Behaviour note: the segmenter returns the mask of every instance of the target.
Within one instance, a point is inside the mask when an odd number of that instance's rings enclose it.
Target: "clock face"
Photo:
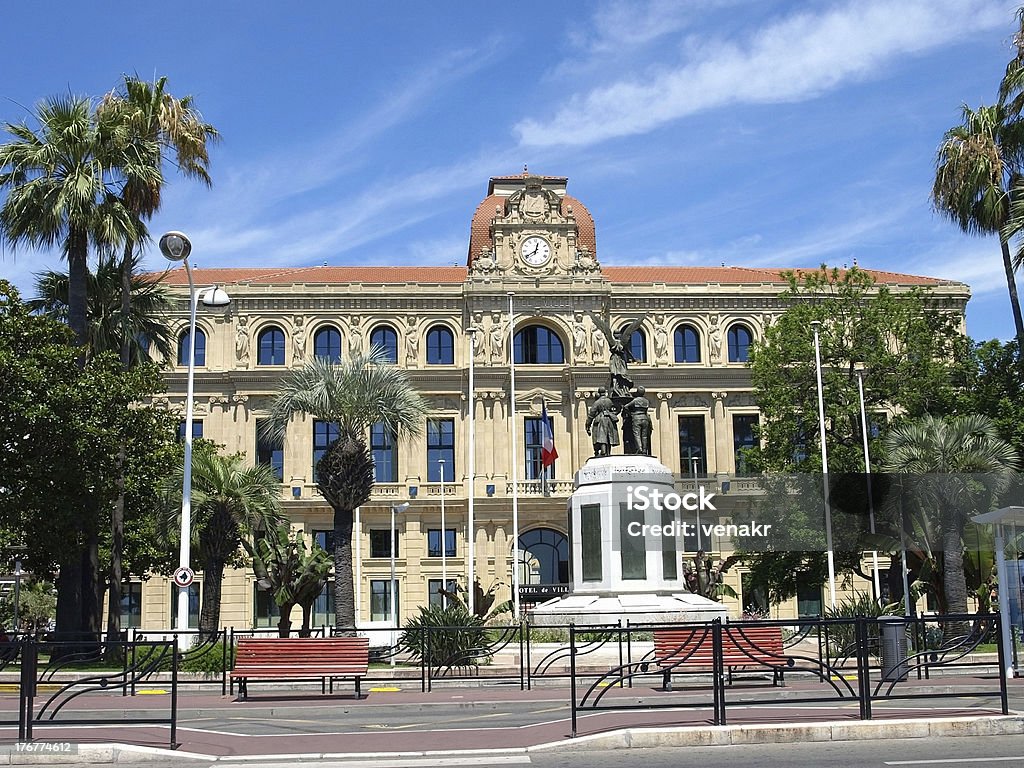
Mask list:
[[[544,264],[549,260],[551,253],[549,244],[544,238],[537,236],[532,236],[525,239],[522,244],[521,253],[524,262],[532,266],[540,266]]]

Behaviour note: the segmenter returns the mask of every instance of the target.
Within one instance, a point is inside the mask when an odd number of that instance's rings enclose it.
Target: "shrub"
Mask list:
[[[419,607],[419,615],[407,621],[399,645],[408,650],[413,657],[432,666],[462,666],[485,663],[489,655],[487,649],[488,645],[484,620],[468,611],[462,603],[452,602],[445,608],[436,605]]]

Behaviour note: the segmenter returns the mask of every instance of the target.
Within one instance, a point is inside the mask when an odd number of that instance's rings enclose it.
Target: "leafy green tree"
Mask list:
[[[998,429],[1000,436],[1016,448],[1019,457],[1024,461],[1024,370],[1016,342],[1001,343],[997,339],[974,345],[965,374],[963,385],[959,393],[956,411],[961,414],[976,413],[985,415],[992,419]]]
[[[961,123],[946,132],[938,151],[932,197],[936,210],[956,223],[967,234],[998,235],[1018,345],[1024,349],[1024,324],[1014,274],[1014,265],[1009,246],[1009,239],[1019,227],[1011,220],[1011,187],[1019,183],[1021,157],[1024,152],[1024,123],[1011,118],[1003,103],[990,106],[982,106],[975,110],[963,105]],[[1018,214],[1014,221],[1023,221]]]
[[[258,587],[271,593],[280,614],[278,625],[280,638],[290,636],[292,609],[297,605],[301,607],[303,614],[302,628],[299,633],[300,637],[310,637],[313,604],[325,586],[333,563],[330,557],[314,539],[311,549],[307,549],[302,532],[296,532],[292,537],[288,524],[281,524],[268,531],[265,536],[257,537],[251,545],[243,539],[243,545],[251,556]]]
[[[933,306],[923,291],[893,293],[857,268],[841,271],[824,267],[814,271],[784,274],[790,285],[781,298],[787,308],[750,352],[750,370],[754,396],[761,412],[760,445],[750,456],[752,465],[764,473],[769,497],[779,502],[758,510],[758,522],[772,522],[788,537],[787,551],[743,552],[755,583],[764,584],[774,602],[794,595],[802,581],[821,583],[827,573],[823,542],[823,505],[812,501],[820,496],[820,482],[807,473],[821,473],[815,353],[812,321],[821,322],[819,334],[830,476],[836,477],[846,472],[864,472],[858,377],[863,372],[865,407],[876,427],[881,427],[878,414],[897,410],[910,416],[930,411],[944,412],[953,406],[958,369],[954,361],[963,358],[967,344],[958,331],[959,316]],[[836,567],[838,573],[860,572],[859,526],[840,524],[838,517],[833,521]]]
[[[154,518],[157,486],[173,448],[174,425],[166,413],[139,404],[150,399],[160,386],[159,370],[151,364],[125,371],[113,355],[93,355],[82,369],[75,364],[79,351],[67,326],[47,316],[33,315],[8,283],[0,284],[0,405],[0,478],[0,526],[26,545],[25,566],[38,576],[55,573],[59,566],[57,619],[59,631],[99,631],[99,611],[83,613],[82,604],[100,604],[103,593],[98,579],[99,545],[112,506],[119,492],[118,446],[127,445],[130,458],[126,474],[131,501],[129,509],[133,522]],[[160,563],[152,549],[132,552],[133,567],[139,572]],[[92,553],[91,580],[82,579],[82,552]],[[66,577],[79,566],[75,580]],[[84,615],[96,619],[83,625]]]
[[[204,576],[199,628],[201,637],[211,635],[219,631],[222,585],[225,568],[231,564],[240,564],[240,548],[242,539],[273,528],[280,520],[279,484],[272,470],[264,465],[246,468],[240,455],[221,456],[208,445],[193,453],[191,501],[193,546],[196,558],[201,564]],[[168,531],[180,531],[183,467],[179,466],[167,485]]]
[[[921,417],[894,426],[884,437],[886,456],[881,466],[883,470],[916,476],[914,487],[916,499],[935,524],[942,541],[944,593],[948,610],[953,613],[967,613],[967,590],[963,560],[964,534],[972,513],[988,510],[987,504],[1010,485],[1013,471],[1021,466],[1014,447],[999,437],[997,425],[983,415],[967,415],[942,418],[926,414]]]
[[[338,438],[332,442],[316,466],[317,487],[334,512],[335,627],[340,630],[355,627],[352,555],[353,514],[355,509],[369,500],[374,481],[373,460],[367,442],[367,433],[371,425],[381,423],[400,439],[419,434],[427,409],[426,403],[414,389],[405,371],[389,363],[385,351],[375,346],[366,354],[356,355],[338,364],[317,358],[290,373],[276,394],[268,421],[269,433],[282,440],[288,423],[295,414],[305,414],[337,425]]]

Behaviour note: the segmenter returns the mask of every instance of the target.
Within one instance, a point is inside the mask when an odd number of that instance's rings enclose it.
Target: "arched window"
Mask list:
[[[730,362],[748,362],[749,350],[752,340],[752,333],[747,327],[741,324],[737,324],[730,327],[728,334],[728,357]]]
[[[205,366],[206,335],[201,329],[196,328],[194,359],[194,366]],[[189,362],[189,355],[190,337],[187,330],[179,336],[178,357],[178,364],[181,366],[188,366]]]
[[[632,333],[629,342],[629,350],[631,359],[637,362],[644,363],[647,361],[646,354],[646,336],[643,330],[639,328]],[[619,330],[620,335],[626,328],[624,327]]]
[[[675,362],[684,363],[697,363],[701,361],[700,344],[700,337],[697,331],[694,327],[687,325],[682,325],[677,328],[674,333]]]
[[[371,346],[378,346],[383,349],[387,360],[392,363],[397,363],[398,351],[397,334],[393,329],[387,326],[378,326],[370,333],[370,342]]]
[[[319,329],[314,336],[314,357],[326,360],[333,363],[338,363],[341,359],[341,336],[340,331],[331,326],[326,326]]]
[[[563,346],[558,334],[542,326],[533,325],[525,327],[516,333],[514,339],[514,361],[518,364],[564,364]]]
[[[427,364],[436,365],[454,365],[454,338],[452,333],[448,328],[441,326],[435,326],[428,331],[427,338]]]
[[[564,584],[569,582],[568,542],[563,533],[547,528],[540,528],[524,532],[519,538],[520,562],[520,584]]]
[[[283,331],[275,326],[271,326],[260,333],[258,337],[258,351],[257,364],[262,365],[285,365],[285,337]]]

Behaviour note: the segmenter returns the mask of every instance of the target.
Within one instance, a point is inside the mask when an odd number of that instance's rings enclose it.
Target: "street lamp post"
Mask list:
[[[836,583],[832,531],[831,511],[828,493],[828,467],[821,367],[819,333],[821,322],[816,320],[811,323],[814,335],[815,364],[819,418],[820,445],[822,465],[823,483],[823,492],[825,519],[827,555],[827,561],[829,580],[830,604],[832,609],[836,609]]]
[[[868,497],[870,533],[874,536],[876,532],[872,492],[872,483],[868,436],[868,423],[866,415],[863,381],[863,370],[858,370],[857,374],[860,410],[866,483]],[[875,548],[872,552],[873,583],[875,601],[880,603],[881,597],[879,570],[878,552]]]
[[[389,597],[392,629],[397,630],[398,625],[396,591],[395,556],[396,546],[396,514],[406,511],[410,505],[408,501],[403,503],[391,506],[390,547],[390,574]],[[392,640],[391,667],[395,666],[396,641]]]
[[[699,460],[698,456],[691,455],[689,460],[691,465],[691,473],[694,485],[694,492],[697,493],[697,467]],[[702,551],[702,540],[700,526],[700,515],[699,504],[696,510],[696,522],[697,548],[698,552]]]
[[[476,327],[471,326],[466,329],[469,339],[468,396],[468,494],[467,539],[468,576],[466,588],[468,610],[471,615],[475,612],[475,500],[475,436],[474,361],[476,349]]]
[[[446,553],[447,548],[446,543],[445,494],[445,459],[439,459],[438,463],[440,467],[440,478],[441,482],[440,487],[441,493],[440,497],[441,539],[442,588],[441,595],[442,608],[446,610],[447,604],[447,599],[446,594],[448,586],[447,580]]]
[[[230,304],[230,296],[216,285],[197,295],[188,258],[191,252],[191,244],[187,236],[180,232],[171,231],[163,235],[159,242],[160,250],[168,260],[183,262],[188,281],[190,311],[189,328],[189,345],[187,375],[185,432],[184,437],[185,448],[184,453],[179,562],[179,568],[185,573],[189,572],[190,556],[192,447],[196,317],[197,305],[201,299],[205,306],[222,307]],[[177,628],[181,631],[188,629],[190,578],[189,583],[179,587],[177,607]]]

